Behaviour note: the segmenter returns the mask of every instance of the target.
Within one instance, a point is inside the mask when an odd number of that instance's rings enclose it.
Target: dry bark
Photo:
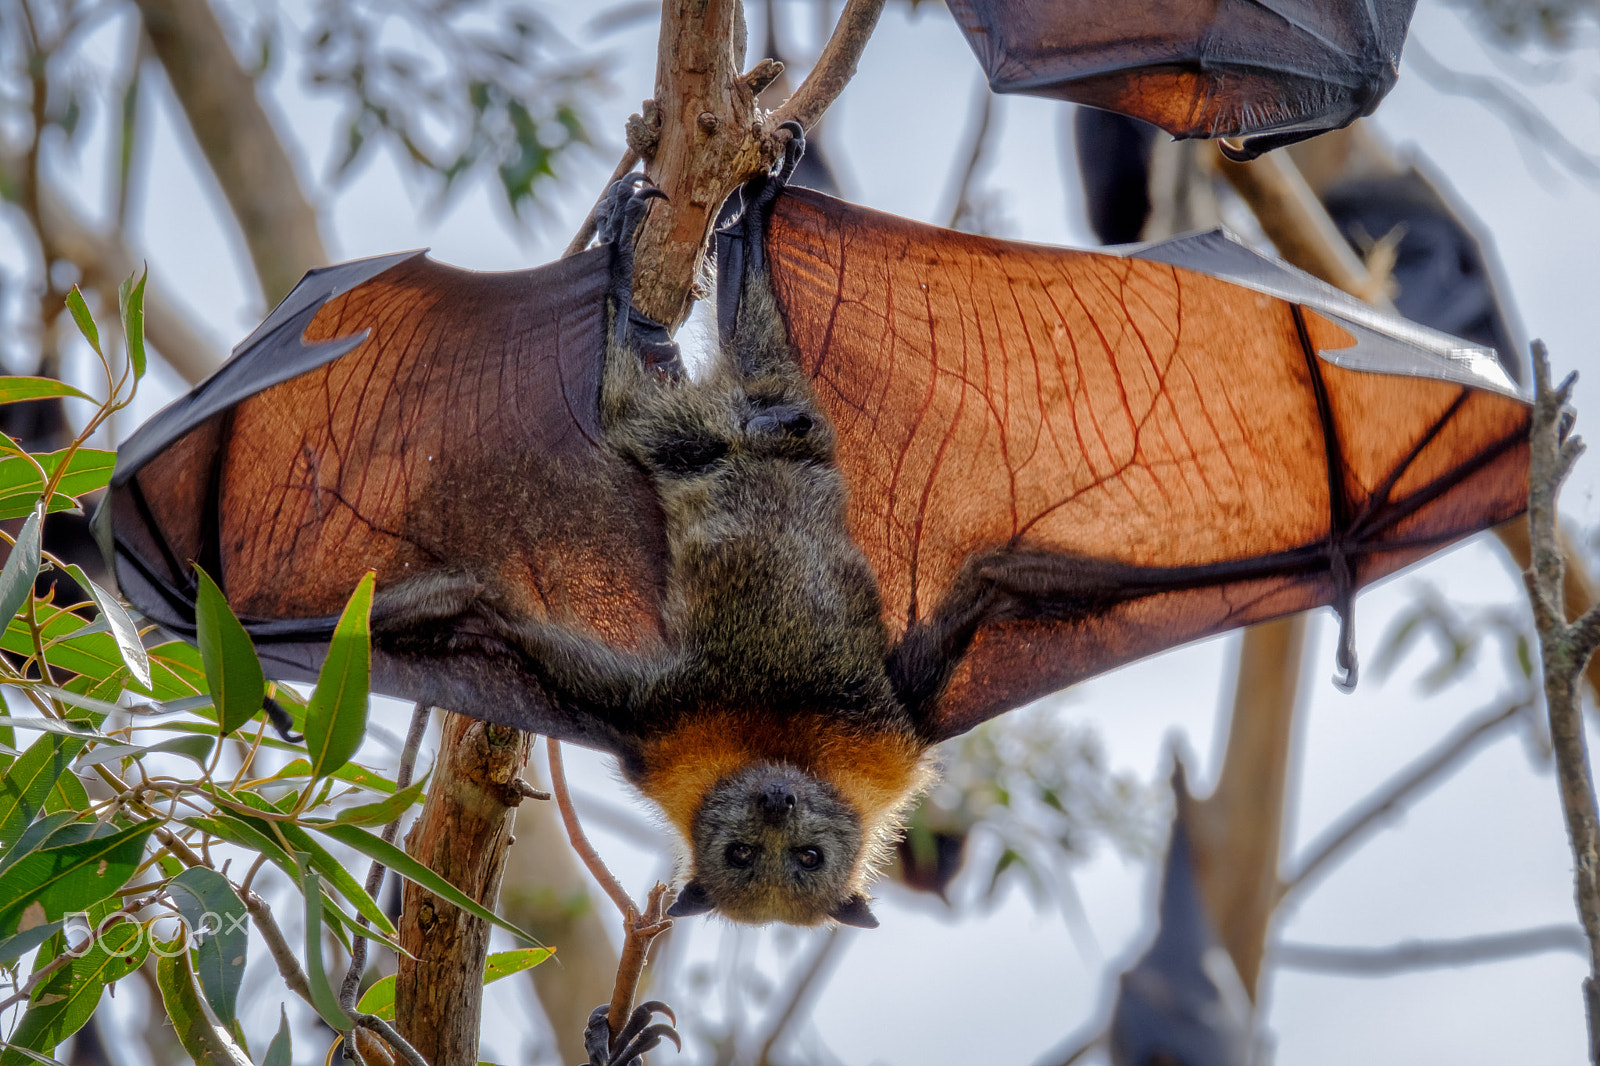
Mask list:
[[[137,0],[150,41],[201,150],[218,181],[244,237],[266,303],[273,306],[289,292],[308,268],[325,264],[327,257],[318,229],[316,212],[305,196],[294,163],[257,96],[254,82],[240,65],[208,0]]]
[[[779,125],[792,119],[807,128],[814,124],[849,80],[885,0],[848,0],[834,33],[809,76],[790,100],[766,117],[756,109],[756,96],[776,75],[776,65],[763,61],[743,75],[739,69],[744,53],[740,0],[669,0],[663,5],[654,100],[630,125],[630,146],[646,160],[646,173],[670,198],[654,206],[639,238],[635,269],[635,302],[643,313],[675,330],[687,316],[710,232],[722,203],[741,184],[767,169],[779,154],[788,134],[774,136]]]
[[[513,809],[522,799],[515,785],[532,750],[532,736],[449,713],[444,716],[439,754],[425,808],[405,840],[408,853],[491,909],[498,893],[511,834]],[[486,924],[410,882],[406,883],[399,939],[411,958],[401,955],[396,992],[396,1016],[401,1035],[433,1066],[472,1066],[476,1063],[482,998],[481,981],[490,932]]]

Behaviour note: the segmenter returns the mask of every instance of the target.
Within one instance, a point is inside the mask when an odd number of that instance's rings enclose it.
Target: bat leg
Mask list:
[[[610,295],[613,307],[613,340],[632,351],[646,368],[666,378],[676,380],[684,374],[677,346],[664,326],[639,312],[633,304],[633,279],[637,232],[651,201],[668,198],[666,193],[652,184],[644,174],[635,172],[612,184],[596,209],[596,231],[599,242],[612,248]]]
[[[636,1008],[613,1042],[607,1022],[609,1005],[602,1004],[593,1011],[585,1028],[584,1045],[589,1057],[588,1062],[579,1066],[639,1066],[641,1056],[668,1039],[681,1051],[681,1040],[674,1027],[675,1015],[667,1005],[659,1001],[649,1001]],[[650,1024],[652,1016],[657,1013],[665,1015],[671,1022]]]
[[[464,614],[478,602],[484,591],[483,582],[468,573],[439,571],[408,578],[380,590],[375,594],[371,612],[371,624],[374,632],[399,631],[417,628]]]

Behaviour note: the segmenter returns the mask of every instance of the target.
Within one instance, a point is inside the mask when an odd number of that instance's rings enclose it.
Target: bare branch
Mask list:
[[[1338,947],[1284,943],[1272,950],[1271,961],[1285,968],[1360,976],[1384,976],[1418,970],[1471,965],[1555,951],[1587,954],[1588,944],[1582,929],[1571,925],[1552,925],[1517,931],[1440,940],[1408,940],[1384,947]]]
[[[553,792],[572,846],[591,874],[625,917],[636,913],[633,901],[604,863],[585,834],[574,810],[558,741],[552,737],[546,737],[546,746]]]
[[[815,125],[855,74],[859,59],[883,9],[885,0],[848,0],[831,36],[805,80],[792,96],[772,114],[771,129],[787,121],[798,121],[806,130]]]
[[[956,228],[966,215],[971,212],[971,188],[984,153],[994,108],[994,95],[985,83],[979,83],[974,106],[974,116],[970,125],[971,150],[955,187],[952,207],[947,224],[948,228]]]
[[[837,960],[837,954],[844,944],[844,927],[836,926],[828,932],[824,942],[815,953],[805,970],[793,983],[793,990],[767,1038],[763,1043],[757,1060],[758,1066],[767,1066],[771,1061],[771,1053],[820,979],[830,971]]]
[[[303,193],[296,167],[256,94],[254,82],[242,68],[208,0],[137,0],[149,38],[199,145],[219,183],[246,242],[265,301],[270,306],[285,297],[307,269],[324,264],[328,258],[318,231],[316,212]]]
[[[1582,645],[1572,627],[1562,620],[1563,573],[1562,556],[1557,540],[1556,499],[1564,465],[1561,437],[1570,378],[1558,389],[1551,389],[1548,356],[1542,344],[1534,343],[1532,353],[1535,384],[1535,403],[1531,423],[1529,523],[1532,561],[1530,577],[1542,599],[1557,612],[1541,611],[1538,623],[1548,716],[1562,803],[1575,862],[1574,878],[1577,910],[1590,946],[1590,973],[1583,985],[1589,1032],[1591,1061],[1600,1065],[1600,820],[1586,746],[1577,683],[1593,649]]]
[[[1039,1060],[1036,1066],[1072,1066],[1091,1052],[1106,1045],[1109,1034],[1109,1027],[1101,1026],[1086,1035],[1074,1035]]]
[[[1357,840],[1425,788],[1437,783],[1441,776],[1457,767],[1461,759],[1486,738],[1528,707],[1526,699],[1492,709],[1476,717],[1468,726],[1417,760],[1308,847],[1309,855],[1281,887],[1280,898],[1303,887],[1337,859]]]

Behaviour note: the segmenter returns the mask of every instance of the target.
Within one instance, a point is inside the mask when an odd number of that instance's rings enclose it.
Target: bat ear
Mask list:
[[[869,908],[867,899],[864,894],[856,893],[829,913],[829,917],[842,924],[862,928],[877,928],[880,924]]]
[[[666,911],[667,916],[676,918],[693,916],[707,913],[715,909],[715,904],[704,885],[697,881],[690,881],[681,890],[673,903]]]

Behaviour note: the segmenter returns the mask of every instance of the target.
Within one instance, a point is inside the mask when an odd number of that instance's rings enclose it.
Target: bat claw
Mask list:
[[[602,1004],[591,1013],[584,1035],[584,1046],[589,1055],[587,1066],[638,1066],[639,1057],[656,1047],[664,1040],[669,1040],[681,1051],[681,1039],[674,1027],[676,1020],[674,1012],[661,1001],[649,1001],[638,1006],[630,1015],[627,1022],[613,1040],[607,1022],[609,1005]],[[651,1018],[658,1013],[666,1016],[672,1022],[650,1024]]]

